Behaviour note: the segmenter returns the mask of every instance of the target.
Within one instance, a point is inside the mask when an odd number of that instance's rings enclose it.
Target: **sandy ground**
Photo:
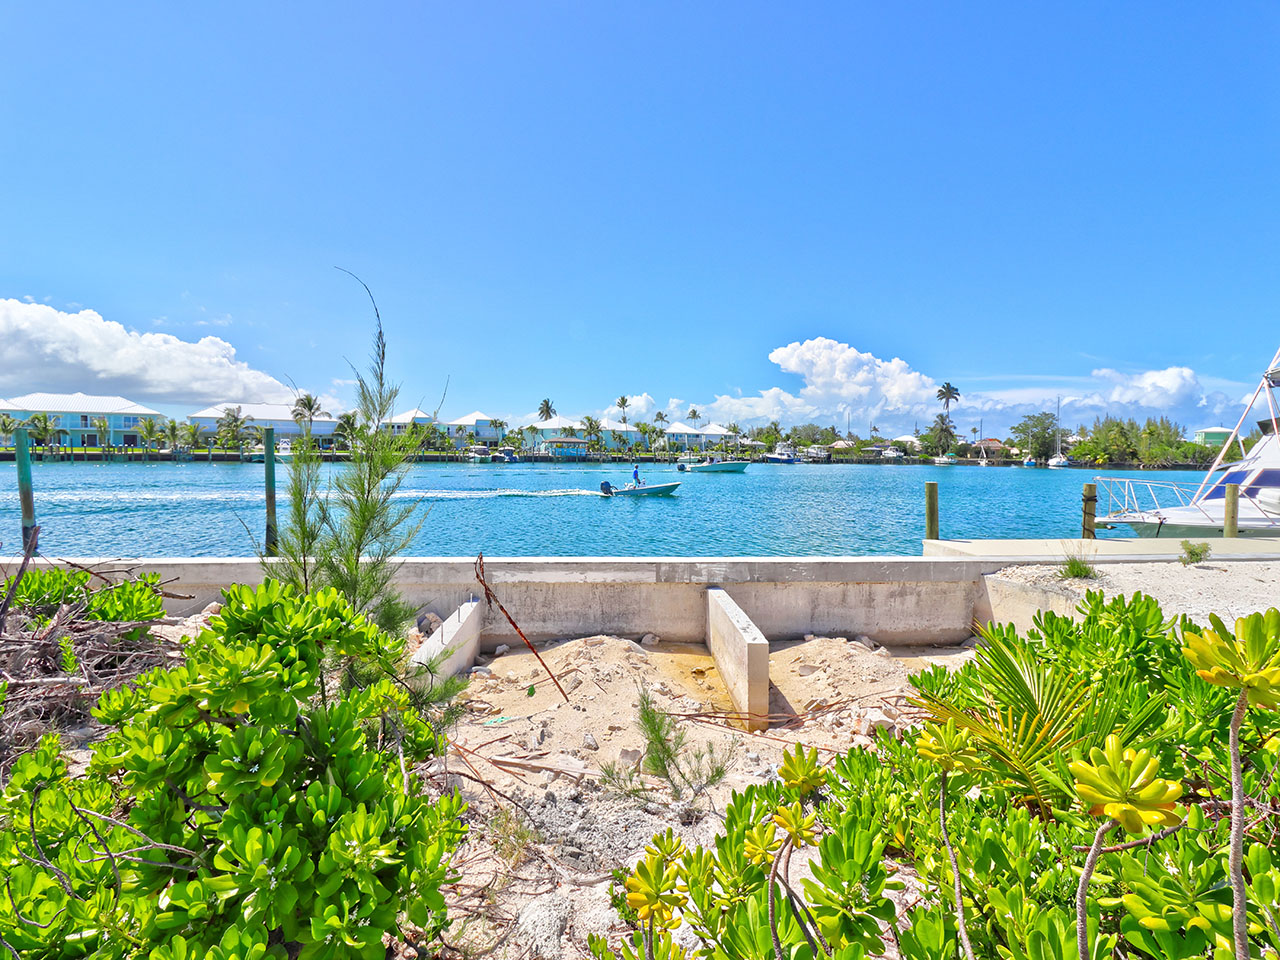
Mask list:
[[[1068,596],[1083,598],[1087,590],[1102,590],[1106,596],[1127,595],[1140,591],[1158,599],[1166,616],[1185,614],[1195,622],[1206,623],[1208,614],[1214,612],[1229,622],[1239,617],[1280,605],[1280,561],[1236,561],[1215,563],[1211,556],[1206,562],[1186,567],[1179,562],[1163,562],[1094,564],[1101,577],[1095,580],[1061,580],[1058,565],[1036,565],[1007,567],[998,572],[998,577],[1051,589]]]
[[[467,715],[454,732],[448,765],[471,804],[472,837],[460,855],[468,874],[467,886],[454,891],[455,912],[464,917],[449,940],[477,951],[493,946],[493,957],[584,957],[586,933],[623,933],[609,900],[612,870],[633,865],[653,835],[671,828],[691,843],[710,844],[731,791],[776,777],[782,752],[798,742],[817,748],[827,761],[858,743],[867,744],[875,727],[897,728],[912,722],[902,703],[909,694],[908,675],[935,663],[959,665],[973,654],[961,648],[891,650],[855,640],[819,637],[771,646],[772,721],[769,730],[747,734],[731,716],[732,707],[708,651],[702,646],[596,636],[540,644],[538,653],[566,691],[567,702],[533,654],[524,648],[509,651],[478,667],[467,695]],[[728,763],[725,781],[701,793],[674,798],[667,786],[639,771],[644,741],[636,725],[640,686],[650,692],[658,708],[676,718],[687,740],[683,755],[709,750]],[[602,767],[635,770],[649,795],[625,797],[602,783]],[[501,809],[520,810],[519,825]]]

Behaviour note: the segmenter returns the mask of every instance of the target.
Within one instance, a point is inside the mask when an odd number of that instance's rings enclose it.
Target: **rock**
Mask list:
[[[207,617],[216,616],[221,612],[222,606],[220,602],[215,601],[210,603],[201,611],[201,615]]]
[[[495,649],[493,653],[494,658],[500,656],[506,653],[512,648],[507,644],[500,644]]]
[[[760,763],[761,759],[760,755],[756,753],[747,753],[745,758],[748,763],[755,764]]]
[[[426,610],[420,610],[415,618],[418,629],[425,635],[429,636],[436,630],[443,625],[443,620],[435,614]]]
[[[581,642],[587,646],[598,646],[603,644],[604,640],[604,636],[594,636],[585,638]]]
[[[797,671],[798,675],[802,677],[808,676],[824,668],[819,665],[805,663],[798,666]]]
[[[580,674],[574,674],[563,683],[566,693],[572,693],[582,685],[583,679]]]
[[[874,650],[874,655],[888,659],[892,659],[892,654],[886,647],[880,647]]]
[[[810,633],[811,634],[805,634],[803,639],[807,642],[811,642],[816,639],[815,635]]]
[[[628,766],[638,766],[644,753],[639,749],[624,749],[619,752],[619,763]]]
[[[598,743],[592,733],[588,731],[583,734],[583,748],[594,751],[599,749]]]
[[[536,957],[545,960],[559,960],[563,955],[562,939],[566,931],[570,914],[570,904],[566,896],[550,893],[538,896],[531,900],[518,916],[516,927],[516,939]]]
[[[640,642],[642,645],[647,647],[651,646],[655,646],[659,643],[659,639],[656,635],[649,633],[643,636]]]
[[[479,677],[492,678],[494,674],[491,668],[487,666],[473,666],[469,671],[471,675]]]

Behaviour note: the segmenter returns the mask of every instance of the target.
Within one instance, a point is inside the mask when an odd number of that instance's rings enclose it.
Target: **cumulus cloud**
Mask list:
[[[717,395],[709,402],[687,404],[673,397],[667,409],[680,415],[692,404],[705,417],[722,423],[759,424],[776,419],[785,425],[805,421],[841,424],[848,418],[861,425],[873,420],[883,429],[908,429],[913,423],[926,424],[939,412],[936,397],[939,382],[898,357],[886,360],[830,338],[819,337],[775,348],[768,357],[783,372],[798,376],[803,383],[796,393],[775,385],[750,396]],[[1067,377],[1043,384],[982,391],[966,390],[952,415],[987,416],[991,428],[1004,429],[1025,415],[1053,408],[1060,395],[1064,422],[1086,421],[1105,413],[1127,416],[1169,415],[1185,420],[1221,414],[1238,406],[1222,391],[1207,392],[1191,367],[1175,366],[1164,369],[1125,373],[1109,368],[1094,369],[1089,376]]]
[[[70,314],[42,304],[0,298],[0,396],[14,396],[33,391],[107,393],[171,403],[235,400],[263,402],[291,402],[294,392],[281,381],[237,358],[234,346],[221,338],[209,335],[192,343],[166,333],[133,331],[88,309]]]
[[[627,413],[629,417],[643,417],[653,409],[656,403],[655,398],[648,393],[645,392],[637,395],[631,395],[627,396],[628,402]],[[616,405],[607,412],[612,416],[620,412]]]

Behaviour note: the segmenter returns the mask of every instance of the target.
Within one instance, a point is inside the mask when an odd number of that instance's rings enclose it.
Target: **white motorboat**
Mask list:
[[[493,455],[485,444],[477,444],[469,447],[469,461],[473,463],[489,463],[493,462]]]
[[[881,458],[894,460],[904,458],[905,455],[902,450],[896,447],[888,447],[882,451]]]
[[[699,473],[744,473],[748,465],[748,460],[722,460],[715,458],[708,458],[695,464],[678,463],[678,470]]]
[[[1107,508],[1098,520],[1129,526],[1138,536],[1185,538],[1222,536],[1224,525],[1227,488],[1231,483],[1239,486],[1237,525],[1240,537],[1280,537],[1280,406],[1273,391],[1280,386],[1280,354],[1278,350],[1242,416],[1199,486],[1174,482],[1098,477],[1099,494],[1108,496]],[[1257,422],[1263,436],[1246,452],[1242,431],[1252,410],[1265,397],[1269,416]],[[1229,463],[1227,458],[1234,455],[1233,444],[1241,458]]]
[[[776,444],[774,451],[765,455],[765,461],[770,463],[783,464],[793,464],[797,462],[795,447],[789,443],[784,441]]]
[[[680,485],[679,481],[660,484],[629,483],[622,487],[615,487],[608,481],[603,481],[600,486],[601,495],[608,497],[623,496],[667,496],[673,494]]]
[[[1029,456],[1022,461],[1022,467],[1037,467],[1039,462],[1033,457]]]
[[[493,458],[493,462],[498,463],[515,463],[519,462],[519,457],[514,447],[510,446],[500,446],[495,452]]]
[[[932,458],[932,464],[940,466],[951,466],[955,464],[955,460],[949,456],[943,455],[941,456],[936,456]]]
[[[676,464],[691,465],[702,462],[703,458],[701,455],[692,453],[686,453],[677,459]]]

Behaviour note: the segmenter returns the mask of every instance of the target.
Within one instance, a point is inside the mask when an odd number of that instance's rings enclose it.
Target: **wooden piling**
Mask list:
[[[1082,494],[1082,539],[1096,539],[1096,516],[1097,488],[1096,483],[1084,483]]]
[[[277,556],[277,530],[274,427],[266,427],[263,432],[266,502],[265,552],[267,556]]]
[[[18,482],[21,511],[21,541],[25,552],[36,527],[28,429],[20,426],[14,432],[15,459],[17,466]]]
[[[925,485],[925,509],[926,513],[925,524],[925,540],[939,540],[938,486],[937,482],[927,481]]]
[[[1227,538],[1238,538],[1239,490],[1239,483],[1230,483],[1225,485],[1224,518],[1223,536]]]

